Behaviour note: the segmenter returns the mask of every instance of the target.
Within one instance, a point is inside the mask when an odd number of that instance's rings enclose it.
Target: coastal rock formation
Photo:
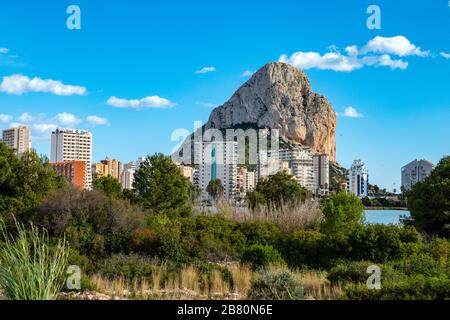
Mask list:
[[[331,161],[336,162],[336,145],[335,141],[336,125],[336,114],[332,107],[325,97],[312,91],[310,82],[305,73],[287,64],[278,62],[266,64],[233,94],[229,101],[213,110],[204,129],[214,128],[219,129],[235,128],[245,124],[253,124],[259,128],[279,129],[281,138],[286,142],[310,147],[316,153],[324,153],[328,155]]]

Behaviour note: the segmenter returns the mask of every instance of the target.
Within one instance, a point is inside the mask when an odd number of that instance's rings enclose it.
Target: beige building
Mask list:
[[[20,155],[27,151],[31,150],[30,131],[28,127],[24,126],[19,126],[9,129],[3,130],[2,139],[5,144],[10,148],[13,149],[16,155]]]
[[[121,181],[121,168],[122,166],[120,161],[115,159],[109,159],[108,156],[105,160],[101,160],[100,163],[96,163],[92,165],[92,171],[93,179],[95,179],[104,176],[110,176],[118,180],[119,181]]]
[[[68,161],[79,160],[85,161],[86,165],[86,181],[85,185],[86,189],[92,189],[92,175],[91,171],[92,151],[92,135],[90,132],[82,130],[66,129],[57,129],[52,132],[51,141],[51,153],[50,162],[55,163],[60,163]]]
[[[314,171],[315,179],[315,188],[314,192],[316,196],[325,196],[329,194],[329,160],[328,155],[324,154],[317,154],[313,156]]]

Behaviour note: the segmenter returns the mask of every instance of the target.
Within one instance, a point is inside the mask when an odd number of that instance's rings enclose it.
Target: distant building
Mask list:
[[[187,178],[188,178],[191,183],[195,182],[194,181],[194,168],[191,166],[189,166],[181,164],[179,165],[177,165],[180,170],[182,175]]]
[[[237,192],[245,195],[246,193],[254,190],[255,186],[255,172],[251,171],[249,171],[244,167],[238,167],[237,172],[237,186],[236,188]]]
[[[361,198],[368,196],[368,178],[369,180],[368,170],[362,160],[354,160],[349,172],[347,179],[347,190],[348,192],[356,195]]]
[[[81,189],[86,189],[87,185],[87,169],[86,162],[81,160],[70,160],[72,161],[58,162],[54,163],[50,163],[50,166],[58,172],[58,174],[66,178],[69,183]]]
[[[93,179],[95,179],[104,176],[110,176],[118,180],[119,182],[121,179],[121,168],[122,166],[120,161],[115,159],[109,159],[108,156],[105,160],[101,160],[100,163],[96,163],[92,165],[92,173]]]
[[[121,184],[123,189],[129,189],[129,190],[133,189],[134,176],[137,169],[137,166],[135,162],[132,162],[124,164],[123,169],[121,176]]]
[[[401,168],[401,183],[404,190],[410,190],[416,183],[424,180],[428,176],[429,176],[434,167],[434,164],[427,160],[422,159],[420,160],[416,159]]]
[[[85,186],[88,190],[92,188],[92,176],[91,172],[92,150],[92,135],[90,132],[82,130],[64,129],[57,129],[52,132],[51,141],[51,153],[50,162],[55,163],[77,160],[83,160],[86,164],[86,179]]]
[[[316,196],[325,196],[329,194],[329,160],[328,155],[324,154],[318,154],[313,156],[314,171],[315,179],[314,178],[315,183],[314,192]]]
[[[258,180],[263,177],[271,175],[283,170],[292,175],[299,184],[314,193],[315,187],[314,160],[309,148],[303,147],[297,147],[290,149],[283,149],[259,153],[258,162]]]
[[[5,144],[10,148],[14,150],[15,154],[19,156],[25,152],[31,150],[30,131],[28,127],[24,126],[20,126],[8,129],[2,131],[2,139]]]
[[[223,199],[226,200],[234,200],[236,194],[237,174],[237,158],[238,154],[237,149],[237,142],[233,141],[214,141],[212,142],[195,142],[195,152],[198,153],[195,158],[199,160],[198,168],[198,185],[202,193],[202,200],[208,200],[209,196],[206,190],[210,180],[220,179],[224,188]],[[194,175],[192,179],[197,179]]]

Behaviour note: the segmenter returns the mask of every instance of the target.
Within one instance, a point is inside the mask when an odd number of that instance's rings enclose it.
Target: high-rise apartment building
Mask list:
[[[314,182],[315,180],[315,185],[314,192],[316,196],[325,196],[329,194],[329,160],[328,155],[324,154],[317,154],[313,156],[314,172],[315,177]]]
[[[2,140],[9,148],[13,149],[16,154],[20,156],[25,152],[31,150],[30,131],[28,127],[24,126],[19,126],[9,129],[3,130],[2,135]]]
[[[362,160],[354,160],[349,172],[347,179],[347,192],[352,193],[361,198],[363,197],[367,197],[368,193],[368,183],[369,179],[368,170]]]
[[[77,160],[70,161],[50,163],[50,166],[56,170],[58,174],[65,177],[68,182],[77,187],[81,189],[85,189],[87,180],[87,166],[85,161]]]
[[[236,193],[237,159],[238,155],[237,146],[237,142],[233,141],[215,141],[211,142],[196,142],[195,149],[196,154],[195,158],[198,162],[198,185],[202,193],[202,200],[208,200],[209,196],[206,189],[210,181],[213,180],[219,179],[222,183],[224,190],[223,196],[224,200],[234,200]]]
[[[309,148],[303,147],[296,147],[291,149],[283,149],[259,153],[258,174],[258,180],[259,178],[273,174],[282,170],[286,170],[299,184],[314,193],[315,185],[314,162]]]
[[[132,162],[124,164],[123,169],[121,176],[121,184],[123,189],[129,189],[129,190],[133,189],[134,175],[137,169],[137,165],[135,162]]]
[[[402,186],[406,191],[411,189],[413,185],[414,185],[418,182],[422,181],[428,176],[429,176],[434,167],[434,164],[427,160],[422,159],[420,160],[416,159],[401,168],[401,182]]]
[[[111,159],[107,157],[105,160],[101,160],[100,163],[96,163],[92,165],[92,173],[93,179],[95,179],[104,176],[110,176],[118,180],[119,182],[121,179],[121,168],[122,166],[120,161],[115,159]]]
[[[251,171],[249,171],[244,167],[238,167],[237,172],[237,181],[236,188],[237,192],[242,194],[244,195],[248,192],[253,191],[255,187],[255,172]]]
[[[51,153],[50,162],[54,163],[59,162],[63,162],[77,160],[83,160],[86,164],[86,181],[85,186],[88,190],[92,188],[92,176],[91,172],[92,150],[92,135],[90,132],[82,130],[64,129],[57,129],[52,133],[51,140]]]

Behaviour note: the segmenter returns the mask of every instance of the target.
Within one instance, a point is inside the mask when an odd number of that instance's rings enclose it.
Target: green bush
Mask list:
[[[252,300],[301,300],[304,296],[304,291],[302,287],[290,271],[286,270],[277,271],[261,270],[251,282],[251,285],[248,294],[248,298]]]
[[[246,238],[247,245],[251,245],[256,244],[277,246],[280,241],[282,234],[281,230],[274,224],[270,222],[258,221],[250,221],[248,222],[243,222],[238,225],[238,228]]]
[[[251,265],[254,270],[269,266],[270,264],[278,265],[284,265],[285,263],[279,252],[271,246],[267,246],[255,244],[247,248],[243,253],[241,259],[241,263],[247,264]]]
[[[368,289],[365,284],[359,284],[350,286],[346,288],[342,298],[352,300],[445,300],[450,299],[450,282],[449,278],[444,276],[436,277],[426,277],[422,275],[408,278],[402,281],[389,283],[382,285],[381,289]]]
[[[341,283],[339,284],[354,283],[354,284],[361,283],[366,283],[368,278],[371,274],[367,274],[367,268],[372,265],[374,265],[374,263],[366,261],[359,261],[357,262],[348,262],[339,264],[332,268],[328,272],[327,279],[334,284]],[[395,270],[392,266],[388,265],[378,265],[381,270],[381,284],[396,282],[405,279],[406,276],[400,272]]]
[[[291,267],[296,267],[300,268],[305,267],[320,267],[326,264],[330,257],[328,250],[329,245],[326,240],[326,236],[317,231],[296,231],[283,243],[282,250],[283,256]]]
[[[104,276],[109,278],[113,278],[119,276],[123,277],[129,280],[150,277],[152,272],[151,267],[151,259],[134,254],[129,255],[115,254],[109,258],[104,260],[99,263],[99,272]]]
[[[432,256],[425,254],[419,254],[403,258],[403,259],[393,263],[394,267],[398,270],[409,276],[422,275],[427,276],[431,276],[450,275],[450,264],[443,262],[434,260]]]
[[[450,240],[435,237],[432,240],[428,245],[428,251],[431,256],[437,261],[444,262],[450,264]]]

